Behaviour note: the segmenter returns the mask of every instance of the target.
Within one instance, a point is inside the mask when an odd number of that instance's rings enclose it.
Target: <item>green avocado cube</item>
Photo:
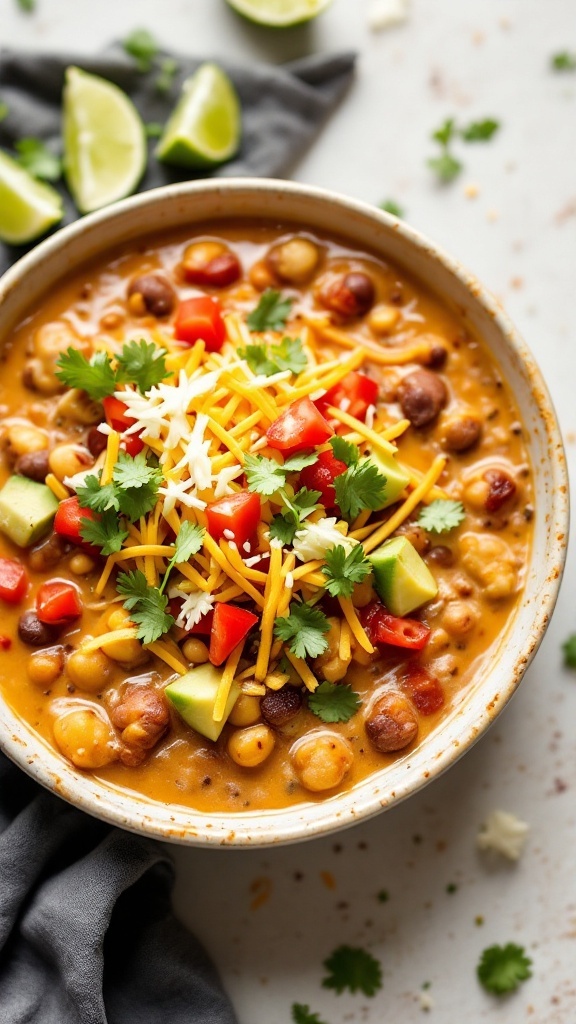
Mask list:
[[[371,462],[375,464],[379,472],[386,477],[387,482],[385,492],[385,498],[383,503],[379,508],[385,508],[395,503],[409,483],[410,478],[406,472],[397,463],[394,455],[380,450],[372,452],[369,458]]]
[[[397,536],[389,539],[367,556],[373,567],[374,583],[376,591],[391,614],[402,617],[408,614],[435,597],[438,592],[437,584],[426,564],[406,536]]]
[[[0,529],[11,541],[23,548],[33,544],[49,531],[59,504],[58,500],[48,486],[19,475],[14,475],[9,478],[0,491]]]
[[[184,721],[199,733],[212,741],[217,741],[241,691],[239,684],[233,681],[225,708],[222,720],[217,723],[213,717],[215,702],[223,671],[206,662],[194,668],[166,687],[165,694]]]

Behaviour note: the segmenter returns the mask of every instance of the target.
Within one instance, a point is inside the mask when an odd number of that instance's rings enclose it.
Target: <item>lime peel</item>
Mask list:
[[[0,150],[0,240],[6,243],[15,245],[29,243],[45,233],[63,219],[63,202],[59,194],[50,186],[37,180],[8,155]]]
[[[328,7],[332,0],[227,0],[228,4],[239,13],[251,21],[264,26],[281,28],[293,26],[311,20]]]
[[[156,149],[157,158],[166,163],[187,168],[202,168],[216,166],[230,159],[238,150],[241,132],[241,114],[240,103],[234,86],[224,71],[214,63],[204,63],[183,83],[181,96],[167,124]]]

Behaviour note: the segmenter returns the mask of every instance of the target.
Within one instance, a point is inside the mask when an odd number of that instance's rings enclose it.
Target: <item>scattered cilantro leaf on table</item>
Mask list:
[[[333,484],[336,496],[336,502],[345,518],[351,520],[355,519],[360,512],[365,509],[375,510],[381,507],[385,497],[387,480],[369,459],[365,459],[349,466],[345,472],[335,477]]]
[[[326,589],[333,598],[339,596],[347,598],[351,596],[356,583],[360,583],[368,575],[372,572],[372,563],[366,558],[362,544],[356,544],[348,553],[343,545],[337,545],[325,554],[325,563],[321,571],[326,577]]]
[[[176,620],[166,610],[169,598],[157,588],[149,586],[145,576],[139,569],[119,574],[117,580],[117,591],[125,597],[124,606],[130,613],[130,618],[137,627],[137,637],[145,643],[152,643],[170,629]]]
[[[263,293],[257,306],[247,317],[247,324],[250,330],[257,332],[262,332],[268,330],[278,330],[284,327],[289,317],[294,299],[290,297],[283,297],[279,291],[274,289],[266,289]]]
[[[294,1003],[291,1009],[292,1021],[296,1024],[325,1024],[316,1013],[311,1012],[309,1006],[304,1004]]]
[[[322,983],[324,987],[334,989],[338,995],[347,989],[353,994],[360,991],[368,997],[373,997],[382,986],[382,971],[380,963],[368,952],[362,949],[343,945],[335,950],[324,962],[324,966],[329,973]]]
[[[347,467],[359,462],[359,453],[357,447],[340,436],[336,435],[330,439],[330,444],[335,458],[343,462]]]
[[[463,168],[463,164],[447,151],[445,151],[438,157],[428,159],[428,165],[442,182],[449,183],[460,174]]]
[[[405,217],[405,211],[394,199],[386,199],[379,204],[379,208],[385,212],[389,213],[401,219]]]
[[[564,655],[564,665],[570,668],[576,668],[576,634],[572,634],[565,642],[562,646],[562,648]]]
[[[550,60],[551,66],[555,71],[576,71],[576,51],[562,51],[553,55]]]
[[[463,140],[467,142],[489,141],[500,127],[500,122],[492,118],[485,118],[485,119],[471,123],[460,130],[460,135]]]
[[[122,45],[125,52],[135,60],[139,71],[144,73],[150,71],[153,65],[154,60],[159,52],[159,44],[151,33],[145,29],[136,29],[128,36],[123,40]]]
[[[481,983],[486,990],[495,994],[500,995],[516,990],[521,982],[531,977],[531,968],[532,961],[526,956],[524,948],[509,942],[506,946],[494,945],[483,950],[477,969],[477,975]]]
[[[125,343],[120,353],[116,358],[117,365],[116,376],[117,383],[133,383],[143,395],[169,375],[165,365],[166,351],[153,343],[141,339],[139,343],[133,340]]]
[[[356,692],[348,684],[335,684],[324,680],[308,698],[308,705],[311,711],[325,723],[347,722],[358,710],[362,703]]]
[[[83,540],[101,548],[101,555],[108,556],[121,550],[122,546],[128,535],[128,531],[123,528],[123,522],[112,508],[100,514],[100,519],[93,520],[82,516],[80,523],[80,534]]]
[[[18,154],[16,159],[18,164],[36,178],[53,182],[58,180],[62,174],[62,161],[50,151],[42,140],[35,138],[24,138],[15,142],[14,146]]]
[[[303,659],[307,657],[314,658],[322,654],[328,646],[326,636],[330,628],[328,620],[321,610],[306,603],[297,604],[293,602],[288,616],[276,617],[274,625],[274,633],[276,637],[288,643],[290,652],[299,658]]]
[[[172,88],[175,76],[179,68],[177,61],[173,58],[167,57],[160,62],[159,73],[155,81],[155,86],[156,92],[163,96],[169,93]]]
[[[17,6],[23,11],[27,13],[31,13],[35,10],[36,6],[36,0],[16,0]]]
[[[465,511],[461,502],[445,499],[438,499],[433,501],[428,505],[423,507],[419,514],[417,522],[426,532],[440,533],[449,532],[459,526],[465,518]]]
[[[456,178],[463,169],[463,164],[454,155],[451,148],[454,141],[458,138],[468,143],[489,141],[500,127],[500,122],[493,118],[485,118],[468,124],[462,127],[457,126],[454,118],[448,118],[431,134],[431,138],[440,145],[440,154],[427,160],[428,165],[442,182],[448,183]]]

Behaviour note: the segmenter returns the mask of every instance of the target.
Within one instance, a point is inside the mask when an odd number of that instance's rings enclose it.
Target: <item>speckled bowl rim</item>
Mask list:
[[[537,493],[536,538],[521,602],[489,663],[466,691],[466,696],[416,749],[343,793],[281,810],[207,813],[165,804],[104,784],[70,766],[0,699],[0,748],[21,768],[48,789],[92,815],[132,831],[183,844],[254,847],[295,842],[333,832],[370,817],[412,795],[451,766],[480,737],[511,698],[542,639],[556,602],[566,555],[569,508],[567,475],[562,441],[553,405],[534,358],[495,299],[456,261],[406,223],[361,202],[312,186],[275,180],[230,178],[178,184],[148,191],[93,214],[56,232],[19,260],[0,280],[0,337],[25,314],[25,310],[65,273],[127,241],[194,223],[231,216],[296,223],[337,235],[402,265],[453,306],[483,334],[504,370],[523,412]]]

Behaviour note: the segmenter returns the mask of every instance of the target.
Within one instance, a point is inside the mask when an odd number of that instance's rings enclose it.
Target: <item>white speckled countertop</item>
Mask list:
[[[576,627],[572,552],[554,622],[515,699],[488,734],[449,773],[403,805],[336,837],[278,850],[243,852],[174,849],[178,870],[176,905],[181,917],[202,937],[220,968],[242,1024],[285,1024],[293,1001],[308,1004],[326,1024],[402,1022],[412,1024],[426,1017],[420,998],[424,982],[429,1018],[439,1024],[474,1022],[573,1024],[576,1019],[576,876],[573,859],[576,842],[576,673],[562,669],[561,643]],[[143,25],[166,45],[200,55],[279,61],[313,52],[355,48],[361,56],[355,85],[296,172],[298,180],[333,188],[372,203],[391,197],[404,207],[407,219],[467,265],[502,301],[540,362],[560,416],[572,471],[576,468],[576,277],[576,73],[553,73],[548,66],[551,54],[576,47],[575,0],[413,0],[403,25],[375,34],[367,26],[372,0],[339,0],[313,25],[280,33],[257,29],[241,21],[219,0],[97,0],[38,0],[34,16],[22,15],[14,0],[0,0],[1,45],[39,49],[72,48],[88,52]],[[439,187],[424,162],[435,151],[429,134],[449,115],[466,121],[491,115],[502,122],[502,129],[487,145],[457,147],[466,170],[451,186]],[[385,985],[375,998],[334,994],[321,986],[324,959],[342,943],[368,948],[382,963]],[[523,945],[533,961],[533,977],[515,994],[499,1001],[479,988],[474,971],[483,947],[510,941]],[[495,806],[511,811],[531,824],[528,844],[519,864],[484,858],[474,845],[479,824]]]

